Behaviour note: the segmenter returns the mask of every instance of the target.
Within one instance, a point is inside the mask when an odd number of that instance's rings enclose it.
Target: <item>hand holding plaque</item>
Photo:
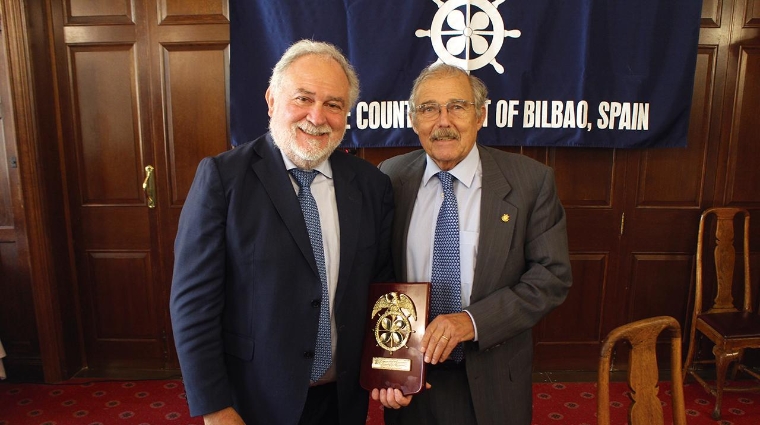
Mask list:
[[[386,388],[400,389],[404,395],[416,394],[425,387],[425,367],[423,354],[418,350],[426,327],[429,310],[430,284],[424,281],[414,283],[378,283],[369,285],[369,308],[370,314],[363,349],[360,384],[367,390]]]

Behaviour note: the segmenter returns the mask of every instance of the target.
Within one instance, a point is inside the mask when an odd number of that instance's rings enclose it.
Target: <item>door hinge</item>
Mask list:
[[[11,156],[9,160],[11,169],[12,168],[17,168],[18,166],[17,159],[15,156]]]

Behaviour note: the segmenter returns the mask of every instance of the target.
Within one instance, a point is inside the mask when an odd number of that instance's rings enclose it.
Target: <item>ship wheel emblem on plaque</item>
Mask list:
[[[413,330],[409,318],[413,320],[417,319],[416,309],[411,299],[406,294],[395,292],[389,292],[379,297],[374,305],[371,317],[373,320],[375,315],[384,311],[377,319],[374,329],[375,338],[378,345],[391,353],[405,347]]]
[[[433,19],[430,30],[418,29],[414,34],[419,38],[429,36],[440,62],[456,66],[468,71],[475,70],[491,64],[500,75],[504,72],[504,67],[495,60],[496,56],[500,50],[506,37],[517,38],[521,36],[521,30],[505,30],[502,18],[496,7],[506,0],[496,0],[492,3],[486,0],[449,0],[445,2],[438,0],[433,0],[439,8]]]

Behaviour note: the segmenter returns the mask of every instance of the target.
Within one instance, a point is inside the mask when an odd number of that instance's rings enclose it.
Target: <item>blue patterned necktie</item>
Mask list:
[[[436,174],[441,182],[444,198],[438,214],[434,238],[431,283],[431,321],[440,314],[449,314],[461,311],[461,287],[459,225],[457,202],[453,189],[453,176],[444,170]],[[457,362],[461,362],[464,356],[461,342],[455,348],[449,357]]]
[[[318,208],[315,200],[311,193],[310,186],[319,171],[306,171],[298,169],[289,170],[299,185],[298,196],[318,270],[322,288],[322,294],[317,338],[315,350],[314,362],[311,373],[311,380],[316,381],[325,374],[331,363],[331,338],[329,304],[329,296],[321,228]]]

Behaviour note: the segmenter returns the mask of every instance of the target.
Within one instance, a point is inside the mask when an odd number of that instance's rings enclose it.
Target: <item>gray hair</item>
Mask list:
[[[273,69],[269,82],[270,87],[276,92],[280,90],[285,72],[291,64],[301,57],[308,55],[316,55],[335,60],[342,68],[349,82],[349,100],[348,98],[349,109],[354,107],[359,95],[359,80],[357,74],[352,66],[337,47],[331,44],[307,39],[303,39],[291,45],[284,53]]]
[[[473,94],[474,99],[473,102],[476,108],[476,116],[480,119],[482,112],[482,108],[485,104],[488,92],[487,88],[483,81],[459,67],[443,63],[436,62],[425,68],[415,80],[410,94],[409,103],[409,109],[410,115],[414,115],[416,111],[415,99],[422,83],[432,78],[451,77],[456,77],[460,75],[464,75],[468,78]]]

